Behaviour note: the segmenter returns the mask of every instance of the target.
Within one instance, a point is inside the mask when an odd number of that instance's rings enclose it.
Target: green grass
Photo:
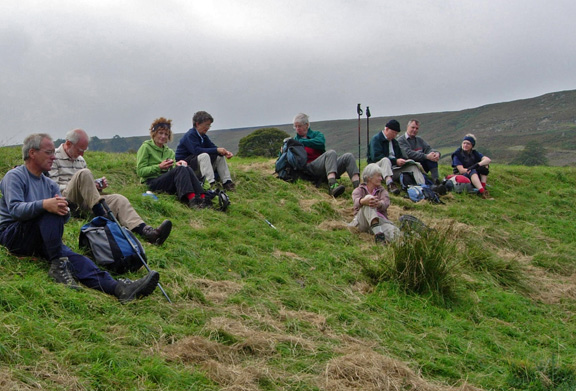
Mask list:
[[[232,206],[226,214],[211,210],[190,210],[168,195],[159,195],[158,202],[140,195],[146,189],[139,184],[134,171],[135,155],[88,152],[86,158],[96,176],[107,175],[113,191],[126,195],[147,222],[156,225],[167,217],[175,223],[173,233],[161,248],[144,244],[151,267],[161,272],[161,283],[174,302],[170,306],[159,291],[144,300],[122,305],[110,296],[88,289],[76,292],[51,282],[42,260],[15,257],[0,247],[0,389],[95,390],[217,390],[231,388],[253,390],[305,390],[336,389],[348,383],[347,371],[333,369],[340,357],[355,365],[355,351],[395,359],[420,374],[425,381],[446,386],[466,383],[487,390],[567,390],[576,388],[575,295],[576,217],[575,206],[576,172],[575,168],[491,166],[492,201],[455,193],[444,197],[445,205],[416,204],[400,197],[392,197],[391,216],[412,213],[441,233],[442,246],[430,243],[430,257],[449,250],[438,262],[452,256],[447,300],[437,300],[436,292],[408,290],[394,274],[377,281],[368,277],[361,265],[392,262],[405,248],[385,248],[375,245],[371,236],[351,231],[345,225],[351,218],[350,182],[345,197],[335,200],[306,182],[287,184],[272,177],[273,161],[235,158],[229,161],[238,190],[230,195]],[[375,385],[378,377],[394,372],[382,364],[372,363],[357,367],[375,373],[352,382]],[[70,220],[63,240],[77,250],[78,233],[85,220]],[[2,173],[21,160],[18,149],[2,147]]]

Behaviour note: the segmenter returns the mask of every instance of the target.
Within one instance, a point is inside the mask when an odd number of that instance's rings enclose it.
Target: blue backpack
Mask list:
[[[440,199],[438,194],[434,191],[427,185],[421,185],[409,186],[407,190],[407,194],[409,199],[414,202],[418,202],[425,199],[433,203],[442,204],[444,203]]]
[[[304,146],[298,141],[292,138],[287,138],[284,142],[279,156],[275,164],[275,172],[280,179],[290,182],[292,182],[304,175],[303,171],[307,162],[308,156]]]
[[[91,254],[96,263],[115,273],[120,274],[137,271],[143,264],[142,259],[146,260],[146,256],[143,248],[141,244],[131,231],[124,227],[119,226],[117,223],[102,216],[98,216],[81,228],[79,240],[79,246],[87,249]],[[121,230],[127,234],[132,244],[128,241]],[[135,252],[133,245],[138,249],[139,253]]]

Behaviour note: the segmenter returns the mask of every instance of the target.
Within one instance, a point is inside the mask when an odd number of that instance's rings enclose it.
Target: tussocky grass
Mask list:
[[[384,374],[393,380],[393,371],[379,361],[353,361],[363,357],[389,358],[413,371],[410,376],[421,377],[426,385],[448,389],[452,386],[499,390],[542,389],[548,382],[538,372],[554,376],[556,390],[574,387],[576,344],[574,262],[576,255],[575,168],[493,166],[490,182],[493,201],[456,193],[443,197],[446,205],[416,204],[401,197],[392,196],[391,217],[412,213],[439,232],[451,227],[442,240],[454,248],[456,266],[450,267],[451,292],[447,300],[437,300],[434,293],[406,291],[399,278],[390,277],[377,282],[366,276],[361,265],[391,261],[390,249],[375,245],[371,236],[348,229],[345,224],[351,220],[350,181],[342,179],[348,190],[342,198],[332,200],[326,190],[301,181],[290,185],[272,177],[273,161],[261,159],[231,159],[231,168],[238,190],[230,195],[232,206],[226,214],[212,210],[190,210],[169,195],[159,194],[157,202],[141,195],[145,190],[135,175],[135,154],[113,154],[89,151],[85,157],[96,176],[107,175],[112,191],[126,195],[148,224],[158,225],[167,217],[175,223],[172,234],[161,248],[144,243],[150,266],[161,273],[161,283],[174,302],[171,306],[159,292],[142,300],[122,305],[113,298],[88,289],[76,293],[50,281],[43,260],[15,257],[0,247],[0,318],[0,388],[64,390],[213,390],[228,389],[271,390],[358,389],[376,389]],[[78,252],[78,233],[85,220],[70,219],[63,240]],[[1,174],[20,161],[20,150],[2,147]],[[353,367],[343,368],[342,359]],[[128,276],[137,279],[141,271]]]

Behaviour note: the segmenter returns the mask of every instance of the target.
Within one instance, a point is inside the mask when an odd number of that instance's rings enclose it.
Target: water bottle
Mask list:
[[[145,193],[142,193],[143,198],[144,197],[148,197],[155,201],[159,199],[158,198],[154,193],[150,191],[146,191]]]

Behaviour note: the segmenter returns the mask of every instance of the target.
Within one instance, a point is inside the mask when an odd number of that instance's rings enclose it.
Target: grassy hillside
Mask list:
[[[96,175],[106,175],[111,183],[110,191],[126,194],[147,222],[157,224],[169,217],[176,228],[162,248],[144,244],[151,266],[161,273],[161,283],[174,303],[169,305],[159,291],[140,301],[121,305],[113,298],[92,290],[72,291],[49,280],[46,266],[41,260],[15,257],[0,247],[0,390],[347,390],[572,390],[576,388],[576,277],[576,207],[576,168],[544,167],[533,168],[492,165],[491,200],[465,195],[444,196],[445,205],[415,204],[401,197],[392,196],[391,219],[407,213],[420,217],[455,249],[446,256],[452,294],[413,293],[389,273],[375,275],[374,270],[390,270],[395,260],[393,249],[375,245],[370,235],[351,231],[346,225],[352,214],[349,182],[344,198],[334,199],[308,183],[287,184],[272,177],[273,161],[230,159],[238,191],[230,195],[233,204],[227,214],[211,210],[190,210],[165,194],[155,201],[143,196],[134,171],[135,155],[88,151],[86,159]],[[0,175],[21,160],[18,148],[1,148]],[[85,221],[73,219],[66,225],[65,242],[77,250],[78,232]]]
[[[382,129],[389,119],[396,118],[401,124],[403,132],[409,119],[418,118],[421,122],[421,135],[433,146],[442,151],[446,157],[458,147],[463,136],[468,133],[474,133],[478,139],[478,149],[486,153],[497,162],[507,164],[521,151],[528,142],[535,141],[543,143],[547,149],[547,156],[552,166],[576,165],[576,91],[563,91],[528,99],[492,104],[470,109],[452,112],[401,114],[371,117],[369,125],[371,137]],[[329,147],[341,153],[351,152],[358,156],[358,118],[329,121],[314,121],[314,113],[310,113],[313,128],[324,133]],[[218,145],[224,145],[236,152],[239,139],[257,128],[248,128],[236,130],[222,130],[210,133]],[[365,115],[361,121],[361,154],[364,158],[366,152],[366,135],[367,125]],[[291,124],[276,126],[292,135],[293,131]],[[374,104],[371,111],[375,115],[386,110]],[[288,121],[296,113],[287,113]],[[351,110],[350,117],[354,116],[355,111]]]

